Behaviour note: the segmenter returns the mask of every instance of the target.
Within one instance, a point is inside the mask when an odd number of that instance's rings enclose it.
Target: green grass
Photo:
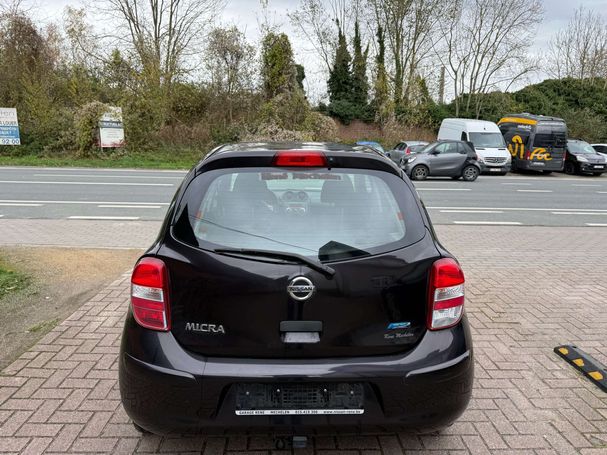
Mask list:
[[[10,293],[15,292],[22,289],[26,287],[28,283],[28,277],[25,275],[9,268],[7,264],[6,264],[0,260],[0,299],[6,295]]]
[[[29,328],[27,331],[31,333],[36,333],[40,332],[44,334],[45,333],[49,332],[51,330],[56,326],[59,321],[59,319],[51,319],[53,320],[49,320],[41,322]]]
[[[131,168],[164,169],[189,169],[200,160],[207,151],[189,149],[185,150],[162,149],[147,153],[133,153],[115,156],[88,158],[80,158],[68,155],[55,157],[51,156],[25,155],[18,156],[12,155],[0,155],[0,166],[29,166],[52,167]]]

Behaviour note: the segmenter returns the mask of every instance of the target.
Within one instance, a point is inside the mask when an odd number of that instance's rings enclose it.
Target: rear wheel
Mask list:
[[[565,163],[564,169],[565,173],[569,175],[573,175],[576,173],[576,169],[575,164],[569,161]]]
[[[423,165],[418,165],[412,169],[411,174],[413,180],[425,180],[428,176],[429,172],[427,167]]]
[[[143,434],[151,434],[149,431],[143,428],[137,424],[138,423],[133,422],[133,425],[135,429],[139,432]]]
[[[465,181],[474,181],[478,178],[479,172],[478,168],[475,166],[470,165],[465,167],[462,172],[462,176]]]

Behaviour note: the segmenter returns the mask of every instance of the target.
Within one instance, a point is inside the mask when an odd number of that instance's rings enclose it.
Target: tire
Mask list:
[[[547,170],[545,170],[541,172],[545,175],[549,175],[552,174],[553,171]]]
[[[462,172],[462,176],[465,182],[466,181],[475,181],[478,177],[480,172],[479,170],[476,166],[470,165],[463,168]]]
[[[429,172],[428,168],[424,165],[417,165],[412,169],[411,174],[411,178],[414,180],[425,180],[428,176]]]
[[[136,430],[140,433],[145,434],[151,434],[149,431],[143,428],[137,424],[138,423],[133,422],[133,425]]]
[[[576,174],[576,168],[575,164],[569,161],[566,161],[564,167],[564,172],[569,175],[573,175]]]

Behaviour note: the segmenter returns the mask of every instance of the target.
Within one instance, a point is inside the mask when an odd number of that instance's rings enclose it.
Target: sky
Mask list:
[[[314,100],[322,98],[325,92],[324,75],[317,59],[307,43],[297,36],[286,15],[297,8],[300,0],[269,0],[270,20],[290,37],[294,50],[297,63],[303,64],[306,70],[306,87],[309,97]],[[565,27],[573,15],[576,9],[581,6],[607,15],[607,0],[543,0],[545,9],[544,20],[537,30],[536,37],[531,49],[531,53],[539,57],[546,51],[550,40],[555,32]],[[259,24],[261,20],[261,9],[259,0],[226,0],[226,6],[218,20],[223,25],[235,25],[246,34],[250,42],[259,42]],[[67,6],[82,7],[87,0],[21,0],[27,5],[33,5],[33,11],[36,17],[45,22],[61,22],[63,9]],[[542,75],[538,74],[532,82],[536,82],[542,79]]]

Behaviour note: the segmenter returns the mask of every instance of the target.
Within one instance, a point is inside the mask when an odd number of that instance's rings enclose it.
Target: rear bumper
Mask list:
[[[549,161],[542,161],[520,160],[516,160],[515,167],[519,170],[544,171],[563,171],[564,161],[559,159],[559,160],[554,159]]]
[[[211,432],[225,428],[279,427],[289,432],[308,427],[345,426],[357,428],[394,426],[421,431],[429,431],[449,425],[463,413],[470,399],[473,380],[472,346],[466,319],[457,326],[443,331],[427,332],[416,348],[404,354],[361,358],[315,359],[284,359],[210,358],[189,353],[178,344],[172,334],[150,331],[137,326],[129,314],[123,336],[120,357],[120,388],[123,404],[128,415],[143,428],[159,434],[195,431]],[[291,382],[362,382],[365,390],[364,415],[236,416],[235,411],[236,383],[280,383]]]

